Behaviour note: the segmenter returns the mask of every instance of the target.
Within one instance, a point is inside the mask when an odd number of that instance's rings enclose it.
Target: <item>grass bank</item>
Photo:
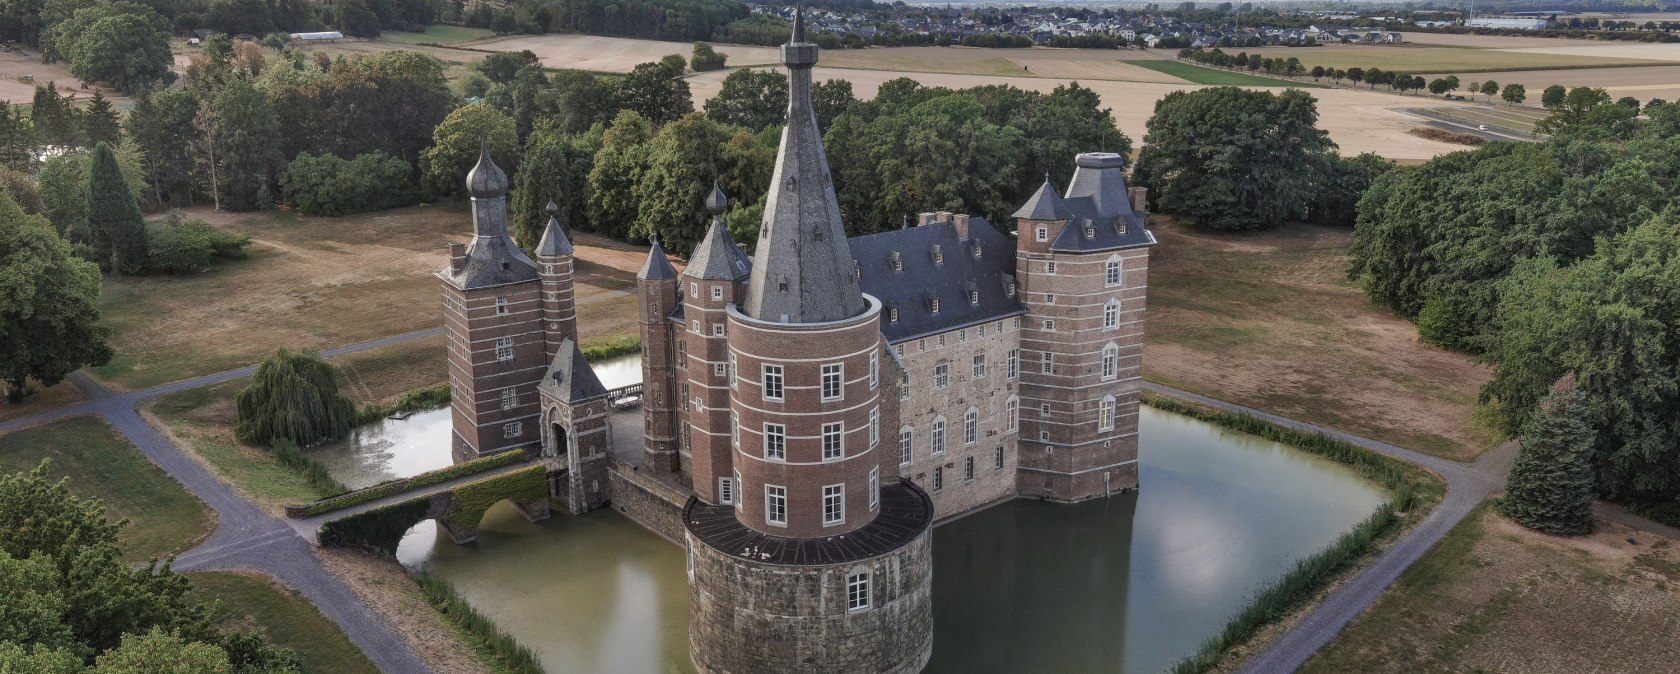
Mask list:
[[[534,652],[519,643],[496,626],[493,621],[476,610],[445,581],[422,571],[417,580],[429,601],[480,655],[481,659],[500,672],[515,674],[543,674],[543,670]]]
[[[97,418],[83,417],[18,431],[0,437],[0,470],[8,473],[32,470],[44,460],[49,461],[48,474],[54,480],[68,477],[70,491],[83,498],[100,498],[112,520],[127,518],[129,523],[120,534],[128,560],[139,562],[179,553],[206,539],[214,525],[215,516],[204,504],[142,454],[113,428]]]
[[[201,603],[214,606],[211,617],[219,627],[231,630],[260,632],[274,644],[294,650],[303,662],[305,671],[340,674],[378,674],[379,670],[348,638],[338,626],[320,612],[311,601],[294,590],[282,586],[265,576],[246,572],[207,571],[188,574],[192,586],[188,596]]]
[[[1387,489],[1391,495],[1373,514],[1325,548],[1300,561],[1280,579],[1257,593],[1251,602],[1193,654],[1178,662],[1170,671],[1174,674],[1199,674],[1212,670],[1226,660],[1232,648],[1247,644],[1260,631],[1308,605],[1349,570],[1358,566],[1384,542],[1394,537],[1442,498],[1445,488],[1441,481],[1422,469],[1330,436],[1291,429],[1246,415],[1219,410],[1173,398],[1145,392],[1143,402],[1155,408],[1195,418],[1225,429],[1254,435],[1341,463]]]

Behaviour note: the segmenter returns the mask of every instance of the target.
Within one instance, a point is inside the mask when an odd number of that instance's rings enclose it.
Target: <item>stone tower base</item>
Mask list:
[[[816,540],[780,539],[759,534],[739,524],[729,506],[710,506],[692,499],[683,514],[689,553],[691,599],[690,640],[693,663],[702,674],[763,674],[793,672],[816,674],[916,673],[926,665],[932,653],[931,550],[932,503],[925,494],[907,482],[882,488],[882,512],[868,525],[843,537]],[[870,601],[867,609],[849,610],[847,579],[860,571],[870,574]]]

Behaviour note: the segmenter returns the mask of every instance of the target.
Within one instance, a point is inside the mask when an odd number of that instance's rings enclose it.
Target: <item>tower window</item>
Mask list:
[[[844,483],[835,485],[830,485],[822,487],[823,526],[833,526],[843,524],[845,520],[845,504]]]
[[[822,448],[822,459],[826,461],[837,460],[843,458],[844,452],[844,422],[822,424],[821,436]]]
[[[787,499],[785,486],[765,485],[766,496],[765,503],[766,520],[768,524],[775,526],[787,526]]]
[[[1045,265],[1045,272],[1048,274],[1057,274],[1057,265],[1055,261],[1047,261]]]
[[[780,461],[786,459],[786,443],[785,426],[781,424],[768,424],[764,424],[764,454],[766,459]]]
[[[877,509],[879,504],[879,476],[880,468],[878,466],[871,469],[868,485],[869,508],[872,512]]]
[[[1005,412],[1005,430],[1011,432],[1017,430],[1018,426],[1018,410],[1019,404],[1018,400],[1012,397],[1006,401]]]
[[[1098,425],[1098,431],[1111,431],[1115,429],[1116,401],[1113,396],[1105,396],[1099,406]]]
[[[1106,265],[1105,285],[1112,287],[1120,284],[1121,278],[1121,264],[1119,260],[1115,259],[1108,261]]]
[[[733,505],[735,501],[734,494],[734,479],[725,477],[719,479],[718,499],[720,504],[725,505]]]
[[[495,352],[497,361],[511,361],[514,357],[514,341],[512,337],[504,337],[496,339],[495,348]]]
[[[723,377],[726,372],[726,365],[723,363],[713,363],[714,376],[719,377]]]
[[[1118,300],[1111,299],[1104,307],[1103,318],[1103,328],[1106,330],[1112,330],[1117,329],[1119,304]]]
[[[978,416],[977,411],[971,409],[966,413],[964,423],[964,445],[972,445],[977,442],[978,420]]]
[[[763,397],[767,400],[783,400],[783,371],[781,365],[771,365],[765,364],[763,368]]]
[[[711,286],[711,299],[714,301],[721,301],[723,297],[723,291],[722,286],[716,285]]]
[[[502,388],[500,399],[501,410],[510,410],[518,407],[518,395],[516,390],[512,387]]]
[[[1101,377],[1106,380],[1116,378],[1117,372],[1118,348],[1114,345],[1110,344],[1103,349],[1101,357]]]
[[[1048,231],[1047,227],[1040,226],[1035,229],[1035,240],[1038,242],[1048,242]]]
[[[901,381],[900,400],[906,400],[910,398],[911,382],[910,372],[906,371],[901,375]]]
[[[879,439],[879,407],[871,410],[870,414],[869,429],[869,439],[870,447],[873,448],[878,445]]]
[[[906,428],[901,430],[900,435],[900,465],[909,464],[913,458],[913,430]]]
[[[869,385],[871,389],[877,388],[879,379],[879,352],[872,352],[870,356]]]
[[[511,422],[503,425],[504,439],[510,439],[522,436],[522,422]]]
[[[970,301],[972,305],[977,305],[980,300],[980,296],[978,290],[971,290],[969,294],[970,296]]]
[[[870,574],[866,572],[856,573],[847,577],[847,603],[849,611],[856,611],[867,610],[871,604],[871,581]]]
[[[946,423],[943,418],[938,418],[933,422],[930,446],[931,453],[936,455],[944,452],[945,448],[945,439]]]
[[[1054,304],[1056,301],[1056,294],[1047,294],[1044,296],[1046,304]]]
[[[1046,319],[1042,321],[1042,330],[1049,332],[1053,332],[1055,329],[1055,321],[1050,319]]]
[[[1053,374],[1053,354],[1049,352],[1043,352],[1041,355],[1041,372],[1044,374]]]
[[[840,400],[843,396],[843,364],[828,364],[821,367],[821,396],[823,401]]]
[[[894,271],[903,271],[904,268],[902,256],[899,252],[895,251],[890,254],[891,263]]]
[[[691,298],[699,298],[699,287],[697,283],[691,281],[690,286]]]
[[[507,315],[509,311],[507,299],[503,297],[497,297],[495,300],[496,315]]]

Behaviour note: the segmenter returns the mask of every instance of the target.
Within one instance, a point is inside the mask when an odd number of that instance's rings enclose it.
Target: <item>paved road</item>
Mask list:
[[[1517,446],[1511,441],[1485,453],[1474,463],[1454,462],[1339,431],[1316,426],[1166,386],[1146,382],[1148,390],[1186,399],[1211,407],[1247,414],[1284,426],[1329,435],[1432,470],[1444,478],[1448,486],[1447,496],[1420,524],[1378,556],[1376,561],[1329,595],[1304,618],[1242,668],[1239,674],[1281,674],[1297,670],[1379,597],[1400,575],[1437,543],[1479,504],[1502,488]]]
[[[1528,135],[1508,132],[1491,126],[1486,130],[1482,130],[1479,124],[1471,124],[1444,117],[1426,108],[1401,108],[1399,112],[1423,118],[1430,126],[1452,132],[1470,134],[1491,141],[1537,142],[1538,138],[1532,134]]]

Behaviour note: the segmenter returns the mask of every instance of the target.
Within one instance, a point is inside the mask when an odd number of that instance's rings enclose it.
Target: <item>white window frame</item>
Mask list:
[[[523,423],[517,421],[503,424],[503,439],[511,439],[523,436]]]
[[[845,435],[844,422],[824,423],[821,428],[821,442],[822,460],[826,462],[842,460],[845,456]]]
[[[732,447],[738,450],[741,446],[740,441],[740,427],[738,421],[738,413],[731,409],[730,416],[730,434]]]
[[[870,470],[868,486],[869,506],[869,511],[876,511],[879,505],[879,490],[880,468],[877,466]]]
[[[1048,228],[1043,226],[1035,227],[1035,240],[1038,242],[1048,242]]]
[[[1006,400],[1005,407],[1005,430],[1012,433],[1018,429],[1019,421],[1019,398],[1012,396]]]
[[[879,431],[880,425],[880,416],[879,407],[871,408],[869,424],[869,446],[872,449],[878,446],[880,433]]]
[[[1121,268],[1121,261],[1116,257],[1107,260],[1105,272],[1105,287],[1114,287],[1120,285],[1122,279]]]
[[[726,375],[727,371],[727,365],[724,363],[713,363],[713,372],[715,377],[722,377]]]
[[[499,316],[504,316],[509,314],[509,303],[505,297],[495,297],[495,313]]]
[[[697,299],[699,296],[699,287],[697,282],[690,282],[690,289],[691,297]]]
[[[1052,352],[1041,352],[1041,374],[1053,374],[1054,358]]]
[[[871,390],[877,389],[879,381],[879,352],[872,352],[870,355],[869,380],[869,386]]]
[[[734,479],[727,477],[719,477],[719,503],[722,505],[735,505],[734,486]]]
[[[847,601],[848,613],[865,611],[870,609],[872,604],[872,589],[871,574],[866,571],[847,575]]]
[[[948,388],[950,379],[949,372],[949,364],[939,364],[935,366],[935,374],[934,379],[935,389],[943,389]]]
[[[784,400],[785,391],[784,386],[783,369],[781,365],[763,364],[761,372],[761,391],[763,399],[767,400],[780,401]]]
[[[986,373],[986,356],[984,353],[976,354],[972,357],[972,370],[973,378],[978,379],[983,378]]]
[[[767,525],[786,527],[788,523],[787,518],[788,513],[787,506],[787,491],[785,486],[765,484],[765,516]]]
[[[900,429],[900,444],[899,451],[900,465],[907,465],[911,463],[913,458],[914,430],[908,427],[905,427]]]
[[[495,354],[497,362],[504,362],[514,360],[514,339],[511,337],[502,337],[497,339],[495,346]]]
[[[899,400],[907,400],[910,398],[911,386],[911,375],[907,369],[901,374],[901,387]]]
[[[738,486],[742,484],[741,474],[738,468],[732,471],[734,485]],[[740,498],[736,498],[734,504],[733,504],[738,513],[744,508],[744,499]]]
[[[943,454],[945,449],[946,420],[942,417],[936,417],[933,422],[932,429],[930,436],[930,453],[935,456]]]
[[[843,400],[845,384],[844,377],[844,363],[830,363],[821,366],[820,375],[820,390],[821,400],[826,402]],[[831,384],[833,393],[830,392]]]
[[[1057,273],[1057,264],[1055,260],[1051,260],[1046,262],[1045,267],[1045,273],[1053,275]]]
[[[1103,398],[1099,404],[1098,425],[1098,431],[1113,431],[1116,426],[1117,400],[1111,394]]]
[[[1046,332],[1054,332],[1056,328],[1054,319],[1042,319],[1042,330]]]
[[[844,483],[830,485],[824,485],[821,492],[822,516],[823,526],[827,527],[843,525],[845,521],[845,503],[846,499]]]
[[[737,384],[738,380],[737,373],[737,356],[733,353],[729,353],[727,357],[726,374],[731,390],[738,389]]]
[[[994,469],[1003,469],[1005,461],[1004,456],[1004,447],[1000,445],[995,448],[994,453]]]
[[[518,407],[518,395],[517,390],[513,387],[507,387],[502,389],[500,396],[500,408],[505,411]]]
[[[965,415],[964,420],[964,446],[971,446],[977,443],[978,435],[978,410],[970,408]]]
[[[943,487],[943,466],[935,466],[933,473],[933,482],[932,491],[937,492],[941,491]]]
[[[1116,299],[1111,299],[1104,305],[1103,322],[1103,330],[1110,331],[1118,329],[1118,315],[1120,307],[1120,302]]]
[[[763,455],[766,460],[775,461],[786,461],[786,425],[780,424],[765,423],[763,433]]]
[[[1006,357],[1007,369],[1007,379],[1012,381],[1018,379],[1019,375],[1019,349],[1009,349]]]
[[[723,290],[721,285],[713,285],[711,288],[711,299],[714,301],[721,301],[723,298]]]
[[[969,481],[973,480],[975,475],[974,456],[969,456],[965,457],[964,472],[964,480]]]
[[[1108,344],[1103,349],[1101,353],[1101,367],[1100,372],[1102,380],[1111,380],[1117,378],[1118,347],[1113,344]]]

